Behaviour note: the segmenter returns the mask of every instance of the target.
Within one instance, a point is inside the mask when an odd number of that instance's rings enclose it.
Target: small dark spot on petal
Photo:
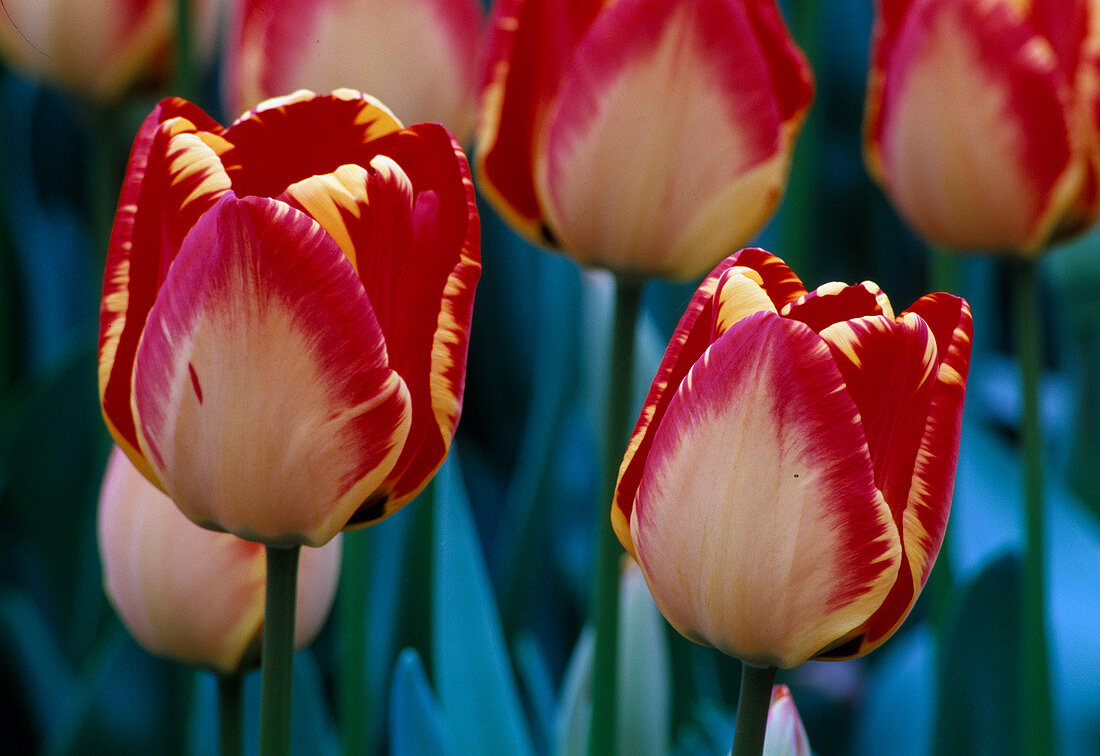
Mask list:
[[[192,364],[189,361],[188,368],[192,386],[200,405],[203,403],[203,395],[200,383],[196,372]]]

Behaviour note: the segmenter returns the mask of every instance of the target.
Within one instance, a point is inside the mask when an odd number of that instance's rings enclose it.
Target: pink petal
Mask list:
[[[808,72],[795,82],[790,70],[806,71],[801,56],[788,38],[781,47],[785,73],[773,74],[774,35],[760,39],[759,3],[724,0],[673,3],[668,0],[620,0],[602,10],[578,46],[571,70],[542,135],[536,135],[535,177],[540,204],[559,243],[582,263],[684,278],[702,273],[727,251],[746,242],[774,211],[786,179],[790,145],[803,109],[791,114],[791,99],[807,105],[811,89]],[[780,86],[797,87],[797,93],[778,92]]]
[[[630,524],[636,553],[656,601],[668,620],[685,635],[755,665],[796,666],[858,627],[880,604],[896,578],[902,548],[889,508],[874,483],[870,458],[858,416],[826,344],[805,325],[760,312],[733,325],[692,368],[660,422],[637,493]]]
[[[229,112],[239,112],[273,96],[304,87],[321,93],[350,86],[378,97],[405,123],[439,122],[463,136],[471,126],[475,94],[477,51],[481,22],[481,6],[474,0],[283,0],[263,3],[236,2],[225,71],[225,90],[230,98]]]
[[[151,313],[135,362],[133,405],[143,451],[169,494],[191,520],[270,544],[323,544],[333,537],[387,476],[399,455],[410,425],[410,397],[403,381],[387,364],[385,339],[355,272],[334,241],[310,218],[278,201],[227,196],[189,233]]]
[[[925,0],[901,10],[886,2],[873,56],[875,64],[868,90],[867,149],[870,166],[903,216],[918,232],[939,244],[966,249],[1033,251],[1045,242],[1083,187],[1086,166],[1074,156],[1080,145],[1067,120],[1073,105],[1066,78],[1052,47],[1009,3],[947,0]]]

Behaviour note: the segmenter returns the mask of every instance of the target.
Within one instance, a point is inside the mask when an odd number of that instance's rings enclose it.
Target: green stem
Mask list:
[[[730,756],[760,756],[763,751],[773,681],[777,671],[775,667],[757,667],[745,662],[742,666],[742,674],[733,745]]]
[[[290,731],[293,658],[295,649],[294,635],[297,571],[300,546],[284,547],[265,546],[267,573],[265,615],[262,645],[262,671],[259,752],[261,756],[285,755],[290,753]]]
[[[587,753],[591,756],[605,756],[615,753],[617,700],[618,611],[619,561],[622,551],[610,523],[609,508],[631,420],[633,371],[636,325],[640,309],[643,280],[619,278],[616,283],[615,306],[603,444],[603,475],[596,510],[597,561],[592,611],[595,623],[595,635],[592,689],[592,709]]]
[[[949,527],[945,532],[934,569],[930,575],[925,589],[929,598],[931,619],[942,648],[945,647],[947,627],[950,615],[955,573],[949,543],[952,531]],[[929,287],[931,291],[958,294],[960,281],[959,255],[940,248],[931,248],[929,252]]]
[[[243,692],[243,675],[239,674],[218,675],[219,740],[221,756],[242,756],[244,752],[242,718]]]
[[[1044,510],[1042,480],[1042,436],[1039,403],[1039,390],[1042,359],[1039,298],[1038,263],[1034,259],[1013,261],[1015,333],[1021,383],[1022,413],[1020,428],[1023,470],[1025,537],[1022,620],[1022,684],[1023,738],[1024,754],[1054,753],[1052,709],[1049,675],[1045,602],[1044,551]]]
[[[361,756],[371,752],[369,688],[366,681],[366,666],[367,662],[365,633],[367,612],[366,587],[368,560],[368,529],[345,532],[343,544],[343,561],[339,600],[340,663],[338,667],[338,701],[344,754]]]
[[[175,0],[176,34],[174,85],[176,95],[193,102],[198,100],[198,78],[195,64],[193,22],[191,7],[192,0]]]

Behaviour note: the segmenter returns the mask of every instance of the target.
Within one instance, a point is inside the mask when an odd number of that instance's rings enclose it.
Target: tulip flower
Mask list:
[[[1095,82],[1100,71],[1091,27],[1099,7],[1085,0],[1054,2],[1011,2],[1007,0],[878,0],[866,106],[865,151],[870,171],[907,222],[931,242],[951,248],[1009,252],[1033,257],[1051,242],[1085,229],[1100,213],[1098,185],[1100,138]]]
[[[94,99],[107,100],[115,99],[143,74],[162,74],[165,63],[169,61],[174,32],[174,0],[6,0],[0,19],[0,55],[12,65],[32,75]],[[194,0],[193,4],[201,43],[208,58],[213,53],[218,4],[209,0]]]
[[[258,662],[264,611],[265,571],[264,546],[226,534],[203,529],[190,522],[165,495],[142,476],[117,446],[109,458],[99,500],[98,533],[106,593],[128,630],[144,648],[156,655],[226,674],[235,673]],[[322,628],[334,599],[340,567],[340,538],[335,539],[319,549],[304,549],[299,562],[295,644],[300,649],[308,645]]]
[[[745,249],[721,262],[700,286],[672,337],[641,413],[620,470],[611,519],[620,541],[637,559],[661,612],[684,636],[760,667],[792,667],[810,658],[848,658],[865,654],[885,641],[904,620],[928,577],[946,528],[956,463],[973,322],[966,301],[946,294],[929,294],[896,317],[887,296],[873,284],[826,284],[809,294],[783,261],[759,249]]]
[[[232,1],[224,85],[230,112],[239,112],[273,96],[303,87],[319,91],[351,86],[378,97],[405,123],[439,122],[463,140],[472,127],[482,13],[478,0],[277,0],[260,3],[248,0]]]
[[[786,685],[779,684],[773,687],[767,718],[767,727],[764,745],[763,756],[812,756],[807,734],[790,691]]]
[[[590,0],[505,0],[495,5],[478,126],[478,169],[482,189],[513,226],[533,241],[560,247],[582,264],[604,266],[620,273],[687,278],[701,274],[756,233],[774,211],[786,181],[793,144],[812,97],[812,76],[805,58],[789,36],[774,0]]]
[[[469,170],[461,149],[446,130],[430,123],[405,128],[375,100],[348,89],[321,97],[305,91],[265,103],[225,129],[192,104],[175,98],[162,101],[145,120],[135,140],[112,234],[102,299],[98,382],[104,416],[115,439],[139,469],[195,523],[275,546],[324,544],[345,526],[369,524],[390,514],[420,492],[447,455],[460,412],[473,293],[479,274],[479,227]]]

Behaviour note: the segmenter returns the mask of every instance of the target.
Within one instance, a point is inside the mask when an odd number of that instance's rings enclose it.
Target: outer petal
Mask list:
[[[467,134],[472,122],[481,9],[475,0],[278,0],[261,4],[238,0],[234,7],[225,81],[231,112],[239,112],[273,96],[305,86],[315,91],[329,91],[340,86],[352,86],[382,99],[405,123],[440,122],[459,135]]]
[[[765,7],[782,27],[772,3],[735,0],[618,0],[599,15],[577,49],[572,68],[543,132],[536,135],[535,175],[540,205],[561,245],[582,263],[683,278],[701,274],[726,252],[746,242],[763,224],[777,205],[789,167],[789,148],[811,90],[808,70],[789,37],[761,39],[758,13]],[[803,70],[803,77],[773,74],[774,44],[779,46],[788,71]],[[794,114],[789,112],[792,100],[803,104]],[[795,93],[778,91],[780,87],[795,87]]]
[[[602,0],[500,0],[495,3],[487,45],[486,63],[478,120],[478,163],[479,185],[514,227],[536,242],[549,241],[534,183],[535,145],[536,135],[571,63],[576,45],[606,1]]]
[[[741,251],[721,262],[699,286],[675,330],[653,381],[621,464],[611,511],[612,524],[621,543],[632,555],[636,556],[629,530],[629,524],[636,494],[657,427],[680,385],[692,367],[718,335],[727,331],[735,321],[734,310],[746,314],[751,310],[778,310],[806,293],[798,278],[782,260],[761,249],[750,248]],[[772,307],[750,296],[738,297],[740,301],[735,305],[728,294],[735,292],[748,294],[742,287],[727,287],[730,272],[738,268],[747,268],[759,276],[763,290],[771,300]],[[723,290],[727,292],[726,298],[720,297]]]
[[[101,307],[99,346],[99,391],[105,418],[114,438],[145,474],[151,473],[140,453],[130,409],[131,372],[138,341],[154,299],[185,235],[199,218],[228,189],[229,181],[218,159],[230,148],[218,135],[222,128],[197,107],[177,98],[163,100],[143,122],[133,146],[113,228],[107,261]]]
[[[807,734],[790,691],[786,685],[774,685],[768,713],[763,751],[763,756],[811,756],[811,750]]]
[[[862,623],[879,606],[897,576],[902,546],[888,506],[874,484],[870,457],[855,408],[825,343],[805,325],[762,312],[738,322],[706,352],[680,386],[659,427],[639,486],[630,528],[639,562],[661,611],[682,634],[751,663],[787,667],[798,665]]]
[[[950,247],[1035,252],[1049,236],[1080,190],[1085,176],[1083,163],[1073,157],[1080,140],[1067,120],[1074,107],[1064,73],[1052,48],[1009,3],[972,0],[922,0],[899,11],[897,3],[883,2],[873,55],[874,64],[868,91],[866,145],[869,167],[906,220],[925,237]]]
[[[135,361],[133,400],[142,449],[177,505],[194,521],[270,544],[323,544],[339,531],[390,472],[408,433],[411,402],[403,380],[387,366],[385,341],[361,285],[336,243],[308,217],[277,201],[227,196],[189,234],[153,309]]]
[[[166,496],[144,478],[117,446],[110,457],[101,492],[98,516],[99,545],[107,595],[132,634],[150,652],[188,664],[211,668],[223,674],[234,673],[257,658],[264,611],[265,567],[263,545],[193,525]],[[338,538],[321,548],[302,551],[298,580],[296,646],[301,649],[314,638],[327,617],[334,598],[340,563],[340,542]]]

